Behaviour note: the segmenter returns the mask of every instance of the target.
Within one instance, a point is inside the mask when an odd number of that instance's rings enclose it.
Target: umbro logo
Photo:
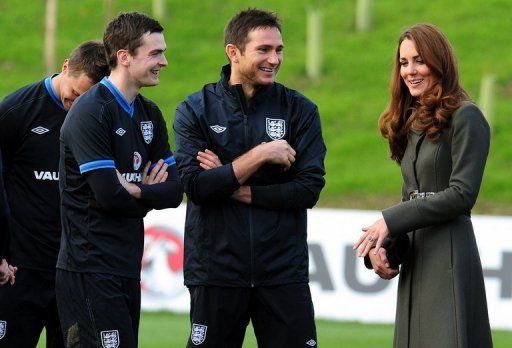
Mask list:
[[[210,127],[213,131],[217,133],[221,133],[223,132],[228,128],[224,127],[223,127],[219,125],[213,125],[215,126],[210,126]]]
[[[306,342],[306,345],[313,347],[317,345],[315,344],[317,344],[315,340],[311,339],[310,340]]]
[[[122,128],[118,128],[115,133],[120,136],[122,136],[127,132]]]
[[[50,130],[41,126],[39,126],[30,130],[35,133],[40,135],[45,133],[49,131]]]

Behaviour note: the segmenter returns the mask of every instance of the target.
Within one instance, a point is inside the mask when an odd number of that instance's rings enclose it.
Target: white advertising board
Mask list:
[[[390,281],[383,281],[371,271],[366,269],[351,247],[361,232],[361,228],[370,224],[380,217],[380,211],[339,210],[314,208],[308,212],[308,239],[310,259],[310,284],[317,318],[352,321],[393,323],[395,314],[397,277]],[[169,310],[179,312],[187,312],[189,307],[189,294],[183,283],[183,234],[186,205],[182,205],[177,209],[169,209],[161,211],[152,211],[145,219],[146,232],[145,249],[141,279],[142,285],[142,310]],[[512,217],[492,216],[472,216],[473,223],[483,265],[491,325],[493,328],[512,329],[512,321],[509,316],[512,311],[512,235]]]

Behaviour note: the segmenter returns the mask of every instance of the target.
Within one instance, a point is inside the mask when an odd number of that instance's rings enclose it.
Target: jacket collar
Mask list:
[[[241,84],[231,85],[229,81],[231,73],[231,65],[227,64],[222,67],[221,74],[221,78],[219,82],[222,88],[230,97],[238,100],[241,106],[245,112],[247,112],[249,104],[248,104]],[[254,97],[252,99],[250,104],[258,104],[265,99],[270,91],[274,89],[275,83],[268,86],[261,86],[256,89]]]
[[[53,74],[52,76],[48,77],[46,77],[44,81],[45,87],[48,93],[57,106],[58,106],[63,110],[67,112],[68,110],[65,108],[60,99],[57,95],[56,92],[53,87],[52,80],[52,79],[58,75],[59,74]]]

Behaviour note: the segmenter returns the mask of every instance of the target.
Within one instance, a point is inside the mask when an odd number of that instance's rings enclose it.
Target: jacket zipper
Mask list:
[[[245,98],[241,86],[237,86],[237,98],[243,115],[244,133],[244,145],[247,150],[249,146],[249,132],[248,117],[247,112],[245,106],[246,104],[242,98]],[[253,287],[255,286],[254,275],[254,247],[252,210],[249,205],[248,218],[249,229],[250,249],[250,286]]]
[[[253,235],[252,210],[250,206],[249,207],[249,226],[250,248],[250,277],[251,287],[254,287],[254,244]],[[248,128],[248,123],[247,114],[243,110],[245,143],[246,148],[247,148],[249,143]]]
[[[250,276],[251,287],[254,287],[254,259],[254,250],[253,235],[252,212],[252,208],[251,210],[249,206],[249,226],[250,246],[250,272],[251,278]]]

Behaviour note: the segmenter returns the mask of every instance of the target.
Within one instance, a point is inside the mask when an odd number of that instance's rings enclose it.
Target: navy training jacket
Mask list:
[[[247,106],[241,85],[229,85],[230,65],[223,67],[221,80],[217,83],[207,84],[199,91],[191,95],[177,107],[173,126],[176,140],[175,157],[188,200],[185,228],[185,255],[184,276],[186,285],[205,285],[241,287],[282,285],[292,283],[308,282],[307,209],[314,206],[325,183],[324,159],[326,151],[321,132],[320,119],[316,105],[299,93],[277,83],[261,88],[255,95],[251,103]],[[283,138],[296,150],[296,161],[286,173],[280,165],[265,164],[243,184],[251,186],[252,194],[252,204],[248,205],[229,198],[239,185],[232,169],[232,161],[259,144]],[[209,170],[202,170],[196,158],[198,151],[209,149],[218,155],[224,166]]]

